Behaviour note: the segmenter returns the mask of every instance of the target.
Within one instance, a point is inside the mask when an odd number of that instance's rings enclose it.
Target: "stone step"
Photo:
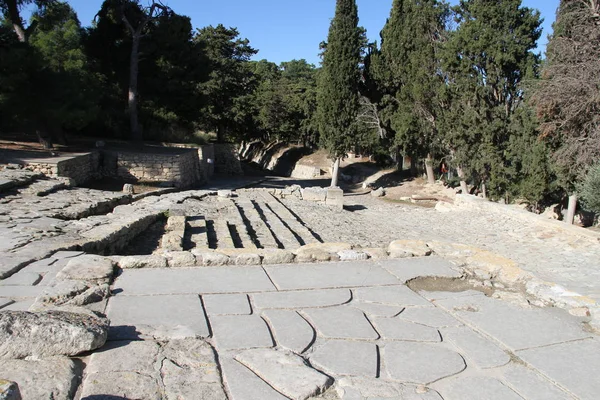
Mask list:
[[[280,248],[273,234],[259,213],[250,199],[243,197],[241,197],[236,200],[236,204],[241,215],[247,225],[249,225],[246,230],[252,229],[255,239],[254,241],[258,248]]]
[[[302,245],[322,242],[315,237],[315,236],[294,214],[274,196],[270,193],[265,191],[261,191],[260,194],[265,200],[274,212],[281,217],[284,222],[297,236]]]
[[[199,249],[209,249],[208,232],[205,216],[195,216],[193,217],[189,217],[187,222],[188,224],[188,228],[187,237],[192,247]]]
[[[229,221],[222,218],[218,218],[213,221],[214,230],[215,232],[217,241],[216,248],[219,249],[232,249],[236,247],[233,240],[231,234],[229,227]]]
[[[267,224],[276,237],[278,241],[282,244],[285,249],[296,249],[302,245],[298,239],[286,225],[282,221],[278,215],[270,208],[266,201],[257,200],[254,204],[262,211]]]
[[[229,214],[228,220],[230,225],[230,231],[232,227],[237,233],[238,237],[237,238],[240,243],[235,243],[239,247],[250,250],[254,249],[254,251],[257,247],[252,238],[248,230],[248,228],[243,218],[239,209],[236,205],[232,199],[227,199],[231,206],[227,210],[231,210]]]

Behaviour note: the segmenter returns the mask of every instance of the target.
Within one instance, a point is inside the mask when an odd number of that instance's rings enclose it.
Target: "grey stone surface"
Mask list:
[[[432,344],[409,342],[394,342],[386,344],[383,350],[383,358],[388,372],[391,378],[404,383],[426,384],[457,374],[465,369],[466,365],[463,359],[459,354],[444,347],[438,344]]]
[[[319,334],[326,338],[349,339],[359,339],[374,340],[379,338],[378,334],[373,328],[370,323],[361,311],[351,307],[342,306],[327,308],[303,310],[303,314],[306,315]]]
[[[549,309],[523,308],[499,300],[481,296],[468,296],[438,301],[436,303],[494,338],[513,350],[542,346],[578,339],[586,338],[591,336],[580,327],[577,320],[569,317],[565,311]]]
[[[86,374],[105,372],[114,372],[133,371],[146,374],[151,374],[154,370],[154,364],[160,348],[156,342],[150,341],[112,341],[107,344],[93,353],[86,369]]]
[[[471,376],[469,377],[460,377],[453,379],[445,384],[443,389],[438,389],[446,400],[479,400],[483,399],[490,400],[522,400],[524,399],[511,389],[495,378],[482,376]]]
[[[516,363],[510,363],[507,367],[503,368],[502,375],[503,380],[519,394],[528,400],[573,400],[575,397],[563,391],[556,385],[545,378],[539,373],[523,365]]]
[[[135,256],[125,256],[120,258],[118,262],[118,267],[125,269],[155,268],[167,268],[167,259],[159,255],[143,255]]]
[[[240,293],[274,291],[275,288],[261,267],[248,267],[244,268],[232,267],[209,267],[211,268],[191,269],[185,268],[173,269],[157,269],[127,270],[116,280],[115,287],[125,295],[189,294]]]
[[[252,311],[247,295],[243,294],[223,294],[219,295],[206,295],[202,296],[203,303],[207,314],[212,315],[250,315]]]
[[[355,376],[360,376],[374,378],[377,376],[378,368],[378,359],[377,346],[373,343],[359,341],[339,340],[329,340],[324,343],[320,344],[310,356],[311,363],[329,374],[336,376],[342,375]]]
[[[26,286],[32,286],[38,283],[42,278],[38,273],[22,271],[10,277],[0,281],[0,285],[5,285]]]
[[[421,385],[410,385],[378,379],[371,379],[356,377],[343,377],[336,381],[336,388],[342,400],[365,400],[374,399],[381,400],[385,399],[394,400],[443,400],[439,393],[432,389]]]
[[[294,263],[295,256],[291,251],[271,249],[263,252],[263,259],[262,261],[263,265],[287,264]]]
[[[108,283],[113,276],[114,264],[112,260],[108,258],[94,255],[88,255],[87,254],[70,259],[65,268],[58,272],[57,279],[66,280],[77,280],[101,283]]]
[[[280,292],[258,293],[252,295],[254,305],[258,308],[265,309],[292,309],[307,308],[326,307],[344,304],[348,302],[352,299],[352,295],[349,289],[330,289],[328,290],[316,290],[298,291]]]
[[[59,252],[55,252],[52,256],[53,259],[65,259],[79,256],[84,254],[84,252],[80,251],[57,251]]]
[[[499,367],[510,362],[510,356],[493,342],[483,337],[469,328],[464,326],[462,327],[445,328],[441,330],[444,341],[452,343],[460,349],[463,356],[465,356],[469,365],[472,363],[483,369]]]
[[[88,374],[83,383],[83,388],[81,392],[81,400],[87,400],[135,399],[154,400],[162,400],[161,389],[159,384],[157,375],[149,375],[128,371],[122,372],[107,372]]]
[[[453,264],[439,257],[430,256],[430,257],[389,260],[381,260],[376,263],[384,268],[398,278],[403,283],[418,277],[430,277],[453,278],[458,278],[462,275],[453,269]]]
[[[315,332],[311,325],[295,311],[289,310],[268,310],[263,312],[263,315],[271,326],[275,340],[277,345],[293,351],[297,353],[301,353],[308,349],[315,339]]]
[[[364,302],[356,301],[351,302],[351,306],[360,310],[364,312],[367,316],[382,317],[390,318],[398,315],[402,312],[404,308],[399,306],[395,306],[373,303]]]
[[[86,315],[72,313],[68,312],[52,311],[40,313],[34,313],[14,311],[0,311],[0,359],[18,359],[28,357],[49,357],[59,355],[72,356],[101,347],[107,339],[108,321]]]
[[[0,286],[0,297],[18,299],[34,298],[40,295],[43,291],[45,287],[37,286]]]
[[[78,384],[78,377],[81,373],[74,362],[68,358],[64,357],[56,357],[54,358],[39,360],[0,360],[0,376],[5,379],[17,382],[22,396],[23,400],[35,400],[37,399],[44,400],[52,398],[56,400],[72,400]]]
[[[590,378],[589,372],[600,370],[600,342],[597,338],[564,343],[520,351],[516,354],[530,365],[536,368],[551,379],[564,387],[580,399],[590,400],[597,399],[600,392],[600,380]]]
[[[397,240],[390,243],[388,247],[388,252],[391,258],[395,258],[416,257],[421,257],[428,256],[433,252],[426,243],[422,241]]]
[[[5,298],[0,298],[0,309],[1,309],[14,303],[15,302],[11,299]]]
[[[172,252],[168,252],[163,255],[167,258],[168,267],[193,267],[196,263],[196,259],[192,252],[186,251],[174,251]]]
[[[234,264],[237,265],[241,266],[256,265],[260,265],[261,263],[261,256],[255,253],[241,253],[243,254],[239,254],[235,257]]]
[[[257,348],[274,346],[270,331],[267,325],[263,319],[255,314],[248,316],[211,316],[210,320],[216,344],[219,351],[227,350]]]
[[[279,392],[293,400],[304,400],[312,396],[317,395],[323,392],[333,383],[333,379],[319,372],[308,366],[302,358],[290,352],[272,349],[253,349],[240,352],[235,358],[262,379]]]
[[[31,299],[25,300],[15,301],[15,302],[4,307],[0,309],[2,311],[28,311],[32,305],[33,305],[35,300],[32,297]]]
[[[192,253],[196,256],[196,265],[209,266],[224,266],[230,264],[235,261],[230,260],[230,257],[225,254],[218,252],[214,251],[198,250],[193,250]]]
[[[44,258],[46,259],[39,260],[27,265],[26,270],[27,272],[44,273],[51,270],[51,266],[59,261],[54,258]],[[78,256],[79,255],[84,253],[79,252]]]
[[[398,317],[401,319],[436,328],[460,326],[463,324],[448,313],[438,308],[420,308],[410,307],[405,309]]]
[[[353,250],[342,250],[337,253],[340,259],[340,261],[354,261],[367,260],[370,256],[366,253],[361,251]]]
[[[279,290],[309,289],[318,289],[363,286],[391,285],[400,283],[395,277],[377,265],[363,262],[344,262],[319,265],[314,265],[308,264],[293,266],[266,266],[265,269]]]
[[[371,320],[382,338],[388,340],[416,341],[417,342],[430,342],[434,343],[441,342],[441,338],[437,329],[396,318],[376,318]]]
[[[358,288],[353,290],[354,297],[360,301],[399,306],[405,307],[408,306],[421,306],[432,307],[432,304],[414,292],[406,286],[402,285],[397,286]]]
[[[135,339],[142,337],[169,339],[194,338],[198,337],[203,338],[209,336],[209,330],[199,297],[195,295],[149,296],[124,296],[118,295],[110,299],[107,309],[107,316],[111,320],[110,337],[114,339]]]
[[[227,387],[232,400],[290,400],[275,390],[253,372],[233,358],[232,354],[221,354],[219,359],[223,374],[224,381]]]

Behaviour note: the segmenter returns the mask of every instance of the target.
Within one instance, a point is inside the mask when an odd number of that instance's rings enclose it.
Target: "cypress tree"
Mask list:
[[[361,34],[362,30],[358,26],[358,10],[355,0],[337,0],[335,15],[331,23],[328,38],[323,55],[322,69],[319,76],[317,100],[319,105],[317,109],[322,146],[327,149],[336,162],[332,179],[332,186],[337,185],[337,168],[340,158],[343,158],[353,142],[353,138],[357,132],[357,118],[359,111],[359,96],[361,51],[362,47]]]

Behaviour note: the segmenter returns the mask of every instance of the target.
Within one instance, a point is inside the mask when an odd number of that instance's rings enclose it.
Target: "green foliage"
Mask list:
[[[590,168],[580,188],[580,195],[586,208],[587,209],[600,215],[600,163],[598,163]]]
[[[333,157],[343,157],[353,144],[353,139],[357,132],[357,118],[360,106],[359,101],[360,73],[359,66],[361,59],[363,30],[358,27],[358,12],[355,0],[337,0],[335,15],[331,23],[326,47],[324,51],[322,69],[319,75],[317,98],[318,120],[322,146],[327,149]]]

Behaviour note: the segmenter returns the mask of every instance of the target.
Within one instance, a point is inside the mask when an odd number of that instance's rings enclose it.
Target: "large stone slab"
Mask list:
[[[223,378],[226,385],[231,396],[230,400],[290,400],[278,392],[263,380],[245,366],[234,359],[232,354],[225,353],[220,355],[219,361],[223,372]]]
[[[369,317],[384,317],[389,318],[394,317],[400,314],[404,309],[404,307],[387,305],[375,303],[362,302],[358,301],[352,301],[351,306],[360,310],[365,313]]]
[[[364,313],[357,309],[345,306],[340,306],[328,308],[314,309],[303,310],[304,313],[320,335],[327,338],[342,339],[359,339],[374,340],[379,338],[378,334],[373,328],[365,316]]]
[[[482,369],[499,367],[510,362],[510,356],[493,342],[483,337],[469,328],[464,326],[460,327],[446,328],[442,330],[442,335],[445,341],[452,343],[460,349],[462,354],[465,356],[469,365],[473,363]]]
[[[438,257],[430,256],[431,257],[397,259],[393,260],[382,260],[377,262],[377,264],[389,271],[403,283],[418,277],[458,278],[462,275],[453,269],[454,265],[448,261]]]
[[[195,295],[149,296],[124,296],[118,295],[110,299],[107,309],[108,317],[111,321],[110,335],[111,339],[137,339],[141,337],[169,339],[196,338],[204,338],[209,336],[209,330],[199,297]]]
[[[540,373],[518,363],[512,363],[503,369],[502,376],[504,381],[508,383],[515,391],[528,400],[573,400],[573,396],[566,393],[553,383],[546,378],[542,377]]]
[[[210,315],[250,315],[252,311],[247,295],[243,294],[222,294],[220,295],[204,295],[202,298],[206,312]]]
[[[101,347],[107,339],[108,321],[87,315],[57,311],[34,313],[18,311],[0,311],[0,359],[19,359],[27,357],[48,357],[60,355],[72,356]]]
[[[302,264],[295,266],[266,266],[265,269],[279,290],[312,289],[389,285],[398,284],[399,282],[394,276],[375,264],[370,262],[346,262],[342,263],[333,263],[316,265],[312,264]]]
[[[411,307],[404,309],[404,310],[398,317],[405,320],[428,326],[436,328],[459,326],[463,325],[462,323],[448,313],[438,308]]]
[[[457,353],[445,348],[440,345],[432,344],[409,342],[393,342],[386,344],[383,350],[383,358],[389,374],[392,379],[405,383],[428,384],[449,376],[455,375],[465,369],[466,365],[462,357]]]
[[[68,358],[64,357],[50,358],[52,359],[38,360],[0,360],[0,375],[1,377],[18,383],[23,400],[34,399],[41,399],[70,400],[74,398],[78,382],[78,377],[81,373],[74,362]]]
[[[155,400],[162,400],[163,398],[161,394],[162,390],[159,383],[157,374],[149,375],[128,371],[122,372],[107,372],[88,374],[84,380],[81,392],[81,400],[88,400],[134,399]]]
[[[9,305],[14,303],[15,302],[11,299],[5,298],[0,298],[0,309],[1,309]]]
[[[381,400],[385,399],[390,400],[443,400],[437,391],[421,385],[410,385],[378,379],[372,379],[357,377],[344,377],[336,380],[336,392],[341,396],[342,400],[353,400],[374,399]]]
[[[517,352],[518,356],[526,362],[568,390],[582,400],[588,400],[597,399],[600,392],[600,381],[592,371],[600,371],[600,341],[596,339],[588,339],[579,341],[556,344],[551,346],[530,349]]]
[[[66,280],[77,280],[94,282],[99,283],[108,283],[112,277],[114,269],[114,262],[110,259],[106,257],[85,254],[71,259],[68,262],[65,268],[58,272],[57,279]]]
[[[409,306],[419,306],[432,307],[432,304],[414,292],[406,286],[402,285],[397,286],[375,287],[353,289],[354,297],[359,300],[366,302],[368,302],[406,307]]]
[[[312,344],[316,337],[315,332],[311,325],[295,311],[289,310],[267,310],[262,313],[272,328],[277,345],[284,347],[297,353],[301,353],[307,350]]]
[[[0,297],[18,299],[22,299],[33,298],[37,297],[44,291],[44,287],[38,286],[0,286]]]
[[[470,376],[468,377],[459,377],[446,383],[444,388],[439,389],[444,398],[450,400],[479,400],[483,399],[490,400],[522,400],[524,399],[511,389],[495,378],[482,376]]]
[[[275,288],[262,268],[258,267],[208,267],[206,268],[196,268],[125,270],[116,281],[114,289],[122,291],[122,295],[196,294],[242,293],[274,291]]]
[[[548,345],[573,340],[586,338],[592,336],[581,329],[578,321],[562,310],[550,309],[523,308],[503,301],[482,296],[469,296],[437,301],[436,303],[471,325],[476,327],[502,343],[513,351],[523,349]]]
[[[392,340],[412,341],[421,342],[430,342],[434,343],[441,342],[441,337],[437,329],[407,321],[402,320],[398,318],[376,318],[372,320],[377,330],[383,339]]]
[[[273,349],[253,349],[243,351],[236,356],[236,360],[240,362],[275,389],[289,398],[293,400],[304,400],[308,398],[323,393],[333,383],[333,379],[328,376],[321,373],[308,366],[302,358],[290,352],[280,351]]]
[[[26,286],[32,286],[37,284],[42,278],[38,273],[32,272],[21,271],[16,274],[10,277],[0,281],[0,285],[5,286],[3,285]]]
[[[217,348],[221,351],[223,350],[244,349],[264,347],[272,347],[274,345],[270,331],[267,325],[263,319],[256,315],[248,316],[211,316],[210,320]]]
[[[252,295],[253,303],[257,308],[264,309],[296,309],[326,307],[340,305],[349,302],[352,298],[352,294],[349,289],[331,289],[327,290],[314,290],[298,291],[280,292],[258,293]]]
[[[86,369],[86,373],[114,372],[133,371],[147,374],[151,374],[154,370],[154,366],[160,348],[156,342],[150,341],[113,341],[107,343],[104,347],[93,353]]]
[[[336,376],[340,375],[355,376],[360,376],[372,378],[376,378],[379,366],[377,346],[373,343],[359,341],[337,340],[329,340],[324,343],[320,344],[310,356],[311,363],[327,373]]]

